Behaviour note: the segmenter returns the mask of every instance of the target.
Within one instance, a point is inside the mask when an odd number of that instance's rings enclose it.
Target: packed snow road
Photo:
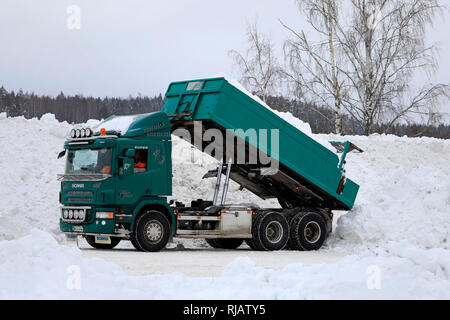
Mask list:
[[[345,255],[324,250],[314,251],[290,251],[286,250],[266,252],[267,251],[254,251],[244,245],[235,250],[224,250],[207,247],[193,247],[188,248],[181,246],[166,249],[159,252],[148,253],[136,251],[131,245],[129,246],[125,243],[117,248],[110,250],[105,250],[93,249],[83,241],[79,241],[79,247],[83,253],[83,257],[90,258],[94,257],[102,259],[120,266],[125,273],[132,275],[169,274],[175,272],[181,272],[186,275],[196,277],[213,277],[220,276],[226,266],[239,257],[248,257],[258,266],[268,269],[281,270],[286,266],[293,263],[300,263],[306,266],[315,264],[334,263],[342,259]]]

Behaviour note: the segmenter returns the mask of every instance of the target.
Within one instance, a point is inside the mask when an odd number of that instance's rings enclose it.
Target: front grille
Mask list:
[[[68,198],[67,200],[70,202],[90,202],[91,200],[91,198]]]
[[[67,193],[70,195],[93,195],[93,191],[68,191]]]

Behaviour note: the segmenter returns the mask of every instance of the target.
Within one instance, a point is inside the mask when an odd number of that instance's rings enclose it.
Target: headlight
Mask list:
[[[81,137],[85,137],[86,135],[86,131],[83,127],[80,131],[81,133],[80,132],[81,136]]]
[[[63,215],[63,216],[66,220],[68,217],[68,213],[69,215],[68,210],[64,210]]]
[[[90,128],[86,128],[86,129],[85,133],[86,131],[86,137],[90,137],[92,134],[92,130]]]
[[[80,129],[76,129],[76,138],[79,138],[81,136],[81,132]]]
[[[76,130],[74,129],[73,128],[70,132],[70,134],[71,138],[75,138],[76,136]]]
[[[68,214],[69,219],[72,219],[73,217],[73,210],[69,210],[69,216]]]
[[[114,215],[113,212],[96,212],[96,218],[99,219],[112,219]]]
[[[78,219],[78,210],[74,210],[74,211],[73,215],[74,219]]]
[[[78,215],[80,220],[84,220],[84,210],[79,210]]]

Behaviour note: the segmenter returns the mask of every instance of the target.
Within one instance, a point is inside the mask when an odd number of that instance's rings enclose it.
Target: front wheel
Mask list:
[[[98,249],[111,249],[117,246],[121,239],[117,237],[110,237],[111,242],[110,244],[104,243],[96,243],[95,240],[95,236],[90,235],[86,235],[85,238],[88,244],[92,247]]]
[[[131,239],[133,245],[143,251],[152,252],[159,251],[165,247],[169,239],[170,231],[170,225],[168,219],[161,212],[154,210],[149,210],[138,217]]]

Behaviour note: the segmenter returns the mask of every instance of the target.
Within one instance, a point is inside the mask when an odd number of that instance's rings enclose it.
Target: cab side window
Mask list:
[[[134,172],[136,173],[145,172],[147,171],[148,155],[148,149],[137,149],[134,151],[136,151],[134,159]]]

